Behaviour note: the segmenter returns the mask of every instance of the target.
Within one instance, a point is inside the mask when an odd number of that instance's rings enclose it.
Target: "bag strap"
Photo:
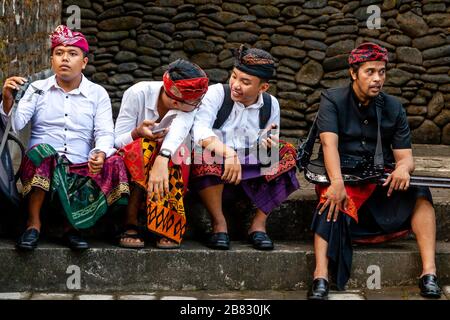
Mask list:
[[[227,84],[222,84],[224,91],[224,99],[222,104],[217,114],[216,120],[215,121],[213,125],[213,129],[219,129],[224,123],[228,118],[231,113],[234,103],[234,102],[231,98],[231,90],[229,85]]]
[[[260,129],[265,129],[270,118],[271,114],[272,100],[270,94],[264,91],[263,96],[263,105],[260,110],[259,113],[259,123]]]
[[[374,159],[374,165],[375,169],[380,170],[384,170],[384,159],[382,147],[381,130],[381,121],[382,109],[384,106],[384,98],[382,93],[381,93],[376,97],[375,101],[377,120],[377,141]]]
[[[317,138],[318,132],[317,121],[319,112],[317,112],[315,116],[314,120],[307,137],[305,141],[300,145],[297,151],[297,166],[301,172],[308,164],[310,162],[310,158],[312,154],[316,138]]]
[[[230,115],[234,105],[234,101],[231,98],[231,90],[229,84],[222,84],[224,91],[224,99],[222,104],[217,114],[216,120],[213,125],[213,129],[217,129],[221,128]],[[263,105],[259,112],[259,123],[260,129],[265,129],[266,125],[270,118],[271,114],[272,100],[270,94],[263,92]]]

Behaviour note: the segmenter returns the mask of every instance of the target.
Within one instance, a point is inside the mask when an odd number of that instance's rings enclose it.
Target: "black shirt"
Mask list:
[[[325,132],[332,132],[337,134],[339,138],[338,149],[340,155],[352,155],[373,157],[375,153],[377,138],[377,121],[376,110],[374,100],[371,101],[368,106],[363,106],[358,100],[350,84],[348,87],[328,89],[322,92],[317,122],[319,134]],[[401,103],[394,97],[383,93],[384,97],[384,104],[381,115],[381,134],[384,159],[385,163],[395,163],[394,159],[392,149],[410,149],[411,145],[410,132],[405,111]],[[322,148],[318,153],[322,155]]]

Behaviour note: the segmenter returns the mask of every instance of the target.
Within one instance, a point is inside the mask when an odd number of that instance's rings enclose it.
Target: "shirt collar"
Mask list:
[[[90,84],[91,82],[82,74],[81,73],[82,78],[81,82],[78,88],[73,89],[73,90],[69,92],[72,94],[81,94],[86,97],[88,98],[89,96],[89,91],[91,87]],[[62,89],[58,84],[56,81],[56,75],[54,75],[49,78],[48,83],[43,86],[42,90],[47,91],[52,88],[57,88],[62,90]]]

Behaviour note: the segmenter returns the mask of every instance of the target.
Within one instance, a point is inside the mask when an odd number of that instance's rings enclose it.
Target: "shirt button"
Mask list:
[[[368,124],[368,120],[366,120],[368,119],[364,120],[364,124],[367,125]]]
[[[70,98],[68,97],[70,96],[66,96],[66,99]]]
[[[363,140],[362,143],[364,146],[366,143],[366,141]]]
[[[68,115],[66,112],[65,116],[67,117]]]
[[[64,148],[64,151],[67,151],[67,148]]]
[[[67,128],[64,128],[65,131],[67,131]]]

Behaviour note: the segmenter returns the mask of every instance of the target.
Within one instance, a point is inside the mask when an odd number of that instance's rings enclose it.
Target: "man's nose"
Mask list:
[[[375,72],[374,75],[373,80],[379,82],[381,78],[378,72]]]

